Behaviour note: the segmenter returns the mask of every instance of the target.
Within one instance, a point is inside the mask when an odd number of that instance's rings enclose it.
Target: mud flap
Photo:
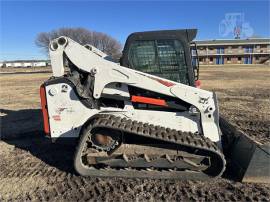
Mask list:
[[[244,182],[269,183],[270,183],[270,145],[262,145],[249,137],[244,133],[233,126],[224,119],[225,118],[220,117],[220,128],[222,132],[222,141],[224,152],[228,164],[227,170],[230,176],[237,180]]]

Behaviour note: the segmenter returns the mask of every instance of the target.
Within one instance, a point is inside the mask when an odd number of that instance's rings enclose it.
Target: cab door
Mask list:
[[[183,45],[182,45],[181,41],[174,39],[158,39],[156,40],[138,40],[133,42],[130,46],[128,53],[128,59],[130,68],[147,73],[171,80],[188,85],[190,85],[188,72],[188,68],[186,62],[185,50]]]

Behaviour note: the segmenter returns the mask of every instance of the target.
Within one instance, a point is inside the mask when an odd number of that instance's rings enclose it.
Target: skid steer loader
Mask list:
[[[195,81],[198,76],[198,69],[193,69],[190,51],[190,42],[195,38],[196,30],[175,30],[171,31],[146,33],[146,39],[141,32],[138,40],[135,34],[127,39],[120,65],[106,59],[104,55],[90,46],[85,47],[65,36],[52,40],[49,47],[53,76],[41,86],[40,91],[45,133],[54,140],[67,139],[78,139],[74,160],[74,167],[79,174],[86,176],[115,177],[160,178],[173,179],[197,179],[202,180],[214,178],[222,175],[226,166],[225,154],[233,159],[229,149],[235,149],[234,145],[246,141],[245,136],[238,131],[233,131],[233,127],[224,120],[223,125],[219,126],[220,121],[216,94],[195,87]],[[241,164],[236,172],[240,171],[242,180],[249,167],[249,159],[244,168]],[[252,150],[255,154],[259,147],[251,142]],[[64,64],[67,64],[69,71],[65,73]],[[227,129],[226,134],[222,134],[221,129]],[[267,168],[260,172],[266,175]],[[236,141],[236,135],[238,140],[245,139],[242,141]],[[267,155],[260,155],[267,159]],[[164,39],[164,33],[168,34]]]

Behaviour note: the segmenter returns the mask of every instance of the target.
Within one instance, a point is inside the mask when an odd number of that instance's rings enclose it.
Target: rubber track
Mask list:
[[[206,170],[208,176],[215,177],[221,176],[224,171],[226,162],[224,157],[222,153],[218,148],[216,144],[209,139],[199,134],[195,134],[190,132],[184,132],[158,126],[155,126],[151,124],[134,121],[130,119],[118,117],[113,115],[102,114],[95,116],[91,123],[92,129],[97,128],[105,128],[122,131],[123,132],[138,135],[145,137],[163,141],[180,145],[180,146],[191,147],[201,152],[206,156],[210,156],[212,160],[215,160],[211,164],[212,166],[214,165],[215,167],[211,167]]]

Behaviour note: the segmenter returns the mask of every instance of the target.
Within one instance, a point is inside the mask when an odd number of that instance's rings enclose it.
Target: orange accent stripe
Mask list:
[[[165,100],[152,98],[139,96],[132,96],[131,99],[132,102],[136,102],[148,104],[163,106],[168,106]]]
[[[40,92],[41,106],[43,115],[43,119],[44,131],[47,135],[48,134],[50,133],[49,123],[49,120],[47,106],[46,93],[44,85],[41,85],[40,88]]]

